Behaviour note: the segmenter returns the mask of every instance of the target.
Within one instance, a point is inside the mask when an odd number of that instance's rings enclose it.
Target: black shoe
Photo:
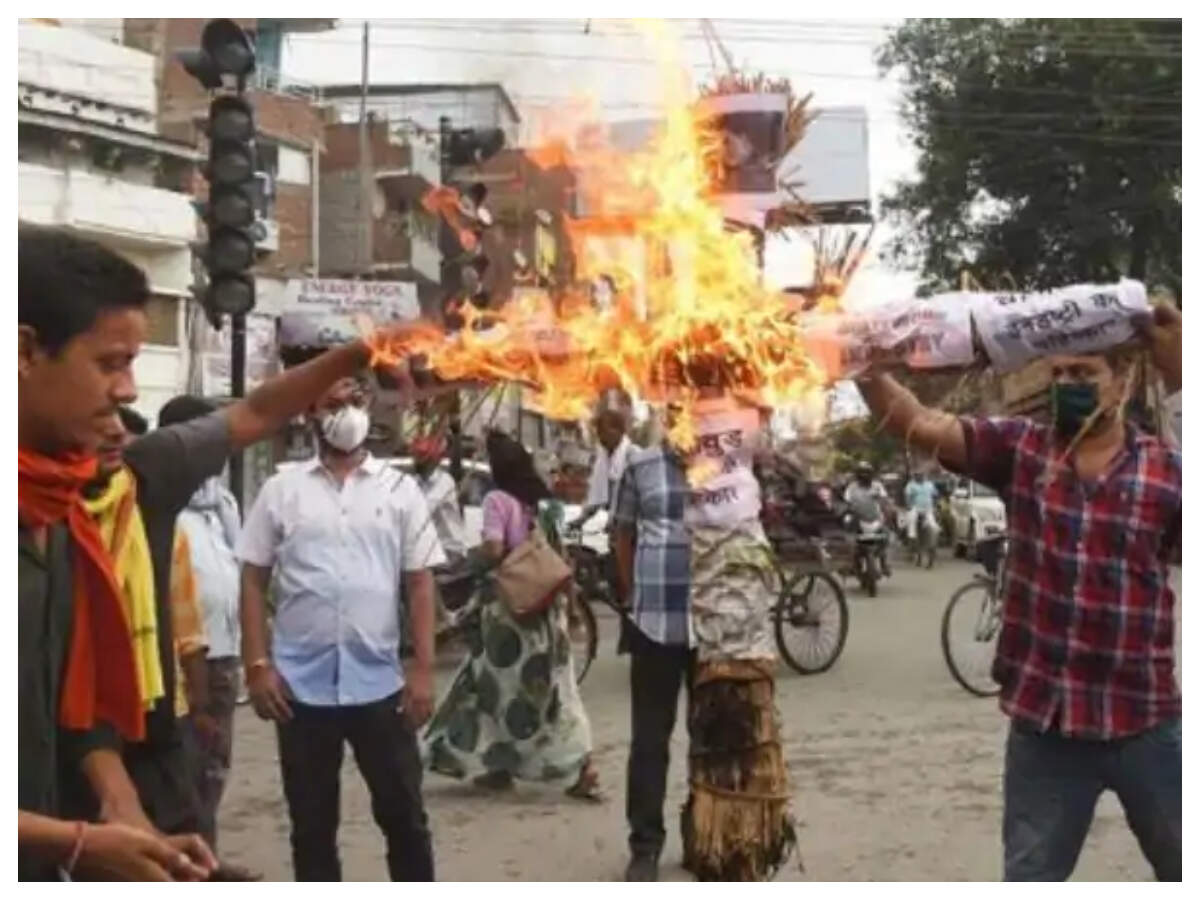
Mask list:
[[[658,860],[656,856],[643,854],[633,856],[628,865],[625,875],[625,881],[632,882],[658,882]]]

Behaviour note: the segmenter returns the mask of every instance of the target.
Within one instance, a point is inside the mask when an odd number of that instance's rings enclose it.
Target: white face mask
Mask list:
[[[330,445],[341,452],[349,453],[357,449],[365,442],[370,426],[370,417],[366,410],[356,406],[345,406],[332,413],[323,414],[319,420],[320,433]]]

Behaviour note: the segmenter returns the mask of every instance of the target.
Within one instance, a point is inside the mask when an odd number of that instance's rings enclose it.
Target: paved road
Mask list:
[[[780,875],[781,880],[993,880],[1000,876],[1001,753],[1007,723],[993,700],[970,697],[952,681],[939,654],[938,631],[945,600],[973,571],[965,563],[941,561],[932,573],[902,567],[873,600],[850,588],[851,623],[845,653],[831,672],[806,678],[784,673],[778,687],[788,762],[793,780],[803,871],[792,861]],[[628,660],[614,656],[615,620],[603,619],[601,652],[582,690],[592,718],[596,758],[611,797],[602,807],[579,804],[547,786],[522,786],[505,797],[482,797],[470,787],[434,775],[426,779],[426,797],[435,836],[438,875],[441,880],[611,880],[620,878],[626,861],[623,783],[628,740]],[[233,778],[221,814],[223,854],[258,869],[274,880],[291,878],[287,818],[278,777],[273,732],[244,707],[239,713]],[[1139,880],[1151,877],[1113,796],[1103,797],[1075,876],[1081,880]],[[368,795],[350,759],[343,775],[341,845],[347,880],[386,879],[382,841],[371,819]],[[673,746],[663,878],[682,881],[676,811],[684,799],[682,715]],[[449,683],[449,669],[440,674],[440,684]]]

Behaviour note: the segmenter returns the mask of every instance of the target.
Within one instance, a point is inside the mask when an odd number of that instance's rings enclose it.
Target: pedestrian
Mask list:
[[[601,510],[610,512],[631,450],[634,446],[628,435],[632,414],[632,405],[629,395],[621,389],[614,388],[605,391],[599,399],[593,423],[598,445],[589,483],[586,505],[572,527],[581,528]]]
[[[1004,769],[1004,876],[1006,880],[1063,880],[1072,874],[1101,792],[1114,790],[1143,852],[1159,880],[1181,879],[1181,697],[1175,674],[1175,596],[1169,584],[1169,561],[1181,535],[1182,457],[1159,438],[1137,433],[1123,416],[1133,384],[1135,359],[1127,347],[1101,353],[1051,357],[1051,424],[1016,418],[955,417],[928,409],[888,374],[871,374],[859,381],[872,413],[883,418],[888,428],[938,457],[949,468],[996,490],[1008,504],[1009,548],[1001,589],[1004,616],[992,672],[1001,689],[1001,708],[1010,718]],[[1157,312],[1150,343],[1152,358],[1171,390],[1179,390],[1182,371],[1182,327],[1177,313]]]
[[[191,497],[177,519],[177,535],[186,538],[207,641],[207,653],[204,665],[207,681],[207,700],[192,700],[190,723],[198,756],[195,777],[200,816],[200,832],[212,848],[217,851],[217,813],[231,767],[232,758],[234,713],[240,684],[239,568],[234,551],[241,526],[237,502],[218,474],[207,479]],[[211,414],[218,407],[202,398],[182,394],[168,402],[158,413],[159,428],[187,422]]]
[[[917,469],[905,488],[905,504],[907,508],[907,534],[910,542],[915,543],[918,535],[920,521],[923,517],[929,536],[930,546],[936,546],[938,531],[934,507],[936,488],[924,469]]]
[[[149,714],[166,696],[166,671],[169,667],[175,688],[170,699],[176,718],[185,719],[191,706],[207,703],[207,674],[204,664],[206,641],[197,605],[188,546],[178,540],[174,541],[167,611],[173,643],[170,658],[163,658],[158,637],[166,625],[161,625],[155,591],[153,562],[132,472],[124,465],[123,454],[129,443],[149,430],[146,419],[129,407],[120,407],[109,422],[98,451],[97,475],[83,488],[86,511],[95,521],[112,562],[134,649],[134,658],[143,709]],[[188,775],[195,764],[195,749],[187,732],[181,732],[177,754],[166,771]],[[160,821],[178,812],[163,809],[160,792],[147,792],[143,805],[148,814],[141,826],[151,830]],[[73,809],[86,814],[99,814],[84,780],[79,778],[71,792]],[[197,829],[193,820],[180,818],[168,833],[183,833]],[[196,800],[183,785],[176,796],[184,809],[193,808]],[[126,760],[138,751],[127,747]]]
[[[437,434],[430,434],[414,440],[410,446],[416,480],[426,500],[431,518],[449,565],[455,568],[465,560],[467,549],[466,533],[454,478],[439,465],[445,455],[446,445],[445,438]]]
[[[663,811],[669,762],[669,744],[675,724],[680,688],[690,684],[694,642],[689,610],[691,543],[684,519],[689,493],[685,460],[665,439],[657,445],[631,452],[618,491],[614,511],[614,547],[619,595],[626,607],[629,624],[623,628],[631,658],[631,743],[626,782],[626,808],[631,856],[625,875],[627,881],[657,881],[659,859],[665,839]]]
[[[84,507],[83,488],[96,475],[98,447],[119,406],[137,399],[131,367],[145,333],[149,288],[142,271],[101,245],[62,232],[21,226],[18,239],[18,711],[18,874],[22,881],[82,877],[130,880],[203,879],[216,863],[196,835],[165,837],[145,825],[146,815],[121,763],[121,745],[143,739],[146,727],[134,651],[110,555],[105,550],[99,528]],[[103,824],[67,819],[63,775],[82,775],[104,802]]]
[[[247,517],[237,550],[242,566],[241,616],[244,660],[252,702],[259,716],[276,724],[283,786],[290,818],[293,863],[296,880],[341,880],[337,840],[343,747],[348,741],[371,795],[374,816],[386,839],[388,870],[394,881],[432,881],[434,871],[431,837],[421,794],[422,768],[415,731],[428,719],[433,701],[434,585],[430,568],[445,561],[417,482],[372,457],[364,448],[370,425],[367,388],[361,380],[347,376],[324,393],[309,412],[320,448],[315,459],[277,474],[265,483]],[[401,587],[411,620],[412,662],[402,669],[399,659]],[[266,593],[274,573],[275,614],[268,646]]]
[[[491,790],[508,790],[517,778],[544,781],[572,779],[566,795],[586,801],[600,801],[599,777],[591,761],[591,727],[578,690],[570,648],[569,595],[562,591],[544,612],[517,617],[498,596],[495,581],[485,573],[478,585],[479,630],[474,634],[470,657],[464,661],[423,736],[431,770],[461,779],[477,772],[476,785]],[[488,566],[496,565],[527,539],[534,528],[539,526],[556,547],[563,512],[535,468],[531,455],[520,443],[496,430],[487,435],[486,446],[495,489],[483,498],[482,553]]]

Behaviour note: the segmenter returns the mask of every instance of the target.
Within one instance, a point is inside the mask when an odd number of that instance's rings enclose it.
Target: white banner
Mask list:
[[[1116,285],[1076,285],[1047,292],[1031,293],[991,293],[970,295],[975,325],[993,368],[1000,372],[1016,371],[1037,358],[1057,354],[1088,354],[1124,343],[1134,336],[1133,315],[1150,311],[1144,284],[1124,278]]]
[[[358,281],[334,279],[290,279],[285,286],[281,303],[283,312],[280,318],[280,344],[287,346],[330,346],[360,337],[356,317],[366,316],[374,323],[416,319],[420,314],[416,285],[411,282],[385,281]]]
[[[806,347],[829,375],[838,378],[854,377],[870,365],[889,362],[925,369],[967,366],[974,360],[971,324],[971,296],[967,294],[943,294],[930,299],[897,301],[860,313],[813,314],[800,317],[800,331]]]

